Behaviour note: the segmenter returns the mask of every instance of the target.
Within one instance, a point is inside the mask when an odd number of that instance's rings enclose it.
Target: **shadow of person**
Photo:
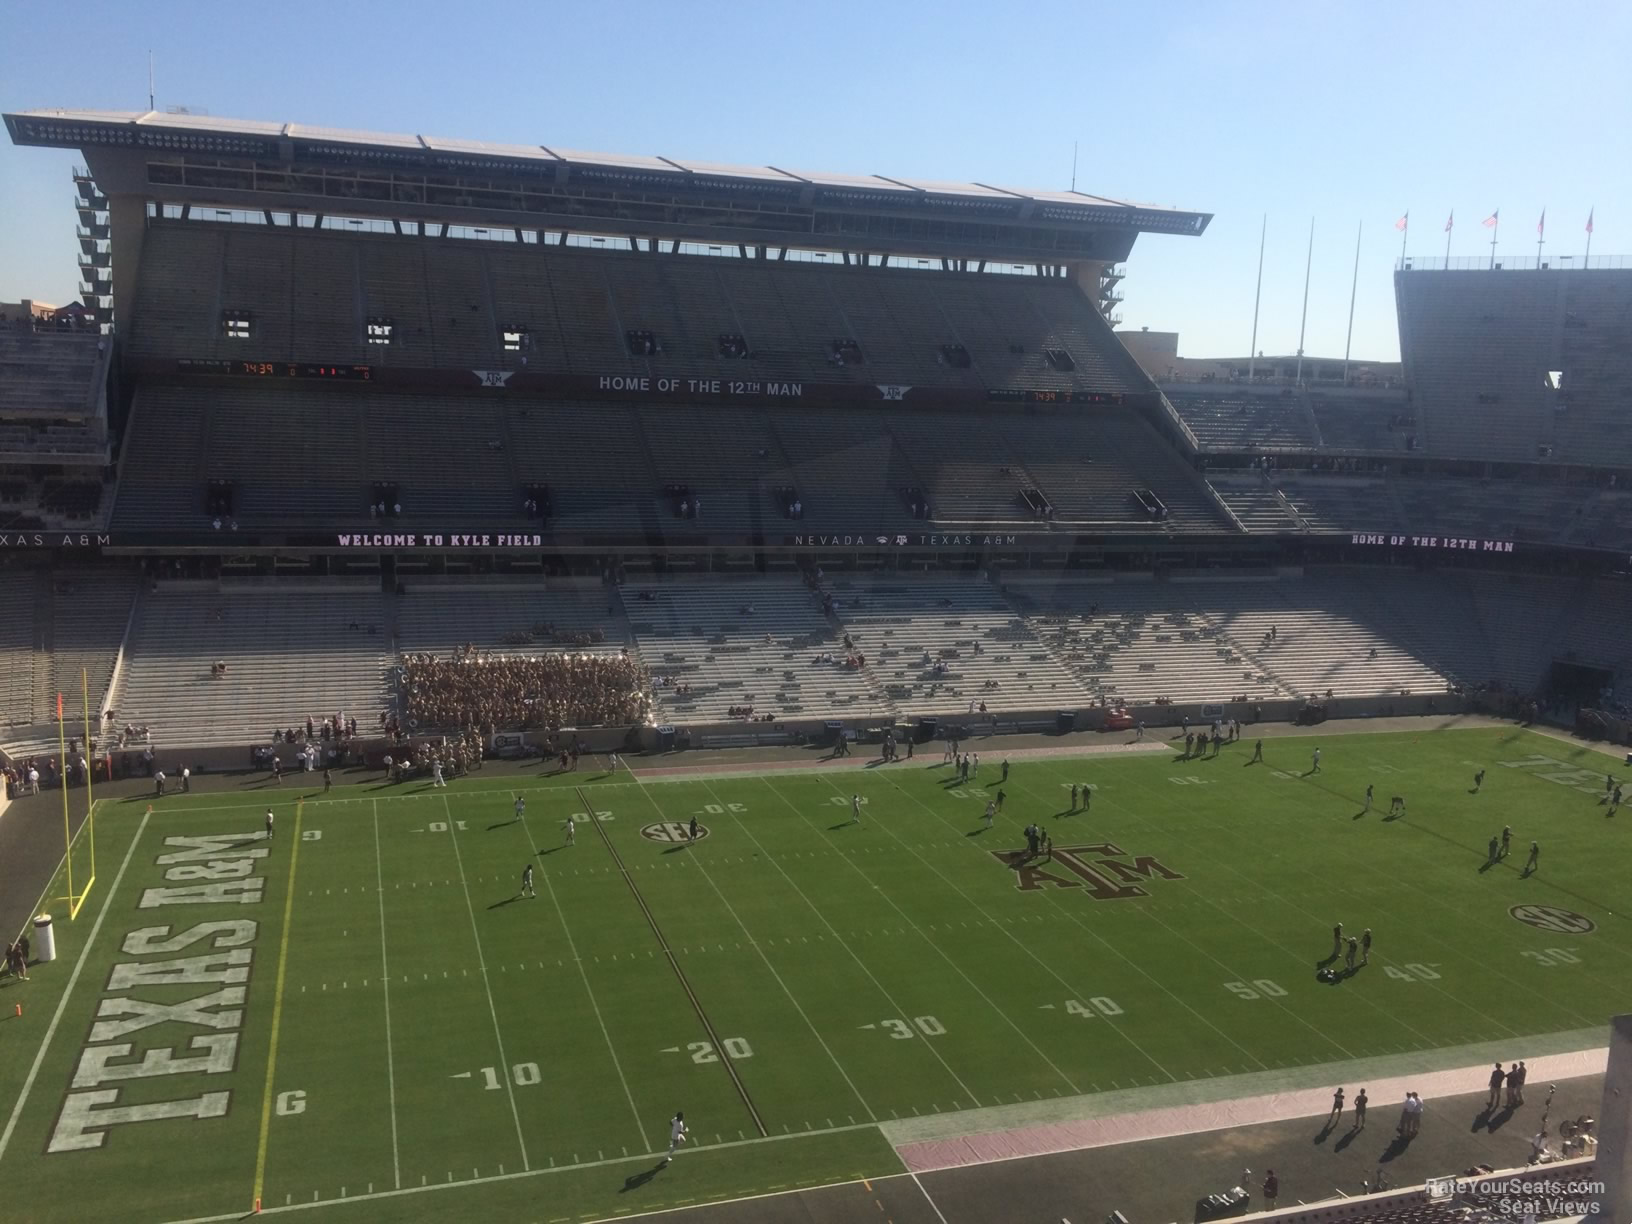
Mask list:
[[[652,1167],[629,1176],[625,1180],[619,1192],[624,1193],[638,1189],[651,1181],[665,1166],[665,1162],[661,1160]]]
[[[1495,1112],[1489,1115],[1486,1120],[1486,1130],[1493,1133],[1505,1126],[1513,1117],[1515,1113],[1515,1106],[1504,1105]]]
[[[1333,1154],[1343,1152],[1361,1133],[1357,1124],[1349,1130],[1333,1145]]]
[[[1328,1115],[1319,1131],[1313,1137],[1312,1144],[1316,1146],[1323,1145],[1335,1130],[1337,1123],[1336,1116]]]
[[[495,910],[499,908],[505,907],[521,899],[519,894],[499,901],[492,904],[487,907],[488,910]]]
[[[1389,1163],[1404,1153],[1410,1145],[1411,1139],[1398,1132],[1388,1145],[1379,1156],[1379,1163]]]

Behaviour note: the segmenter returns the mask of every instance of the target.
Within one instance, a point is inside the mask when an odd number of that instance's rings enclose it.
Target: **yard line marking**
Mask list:
[[[276,977],[267,1070],[265,1079],[253,1190],[253,1200],[260,1201],[263,1193],[281,1017],[291,926],[303,807],[303,801],[297,801],[294,833],[291,844],[289,875],[280,941],[278,969]]]
[[[1043,890],[1053,909],[1067,917],[1103,947],[1149,981],[1181,1007],[1243,1054],[1265,1065],[1198,1010],[1137,962],[1128,956],[1114,943],[1106,938],[1075,912],[1065,908],[1065,903],[1052,895],[1054,890]],[[952,823],[946,816],[913,797],[914,801],[946,824]],[[1113,1029],[1138,1048],[1132,1037],[1124,1033],[1121,1026],[1113,1025]],[[1179,1079],[1156,1063],[1159,1068],[1173,1080]],[[1147,1054],[1145,1058],[1154,1063],[1154,1059]]]
[[[877,1115],[771,961],[760,942],[756,940],[715,880],[702,859],[697,859],[697,864],[705,879],[749,941],[752,947],[760,956],[762,961],[845,1082],[856,1099],[872,1119],[876,1120]],[[662,810],[649,793],[642,788],[642,794],[662,818]],[[718,797],[712,786],[707,786],[709,795],[717,801]]]
[[[1204,895],[1200,895],[1201,901],[1224,914],[1233,921],[1269,944],[1285,952],[1290,959],[1302,962],[1305,958],[1284,944],[1266,935],[1237,915]],[[1363,992],[1357,996],[1363,1004],[1388,1020],[1405,1028],[1426,1044],[1433,1044],[1425,1035],[1417,1030],[1394,1009],[1388,1009]],[[1300,911],[1310,918],[1320,921],[1307,907],[1264,886],[1261,881],[1254,879],[1248,882],[1262,895],[1266,895],[1289,907]],[[1425,983],[1437,992],[1461,1006],[1472,1011],[1482,1019],[1494,1019],[1459,997],[1439,987],[1433,981]],[[1299,1014],[1287,1008],[1285,1004],[1281,1004],[1282,1009],[1287,1011],[1312,1031],[1319,1032],[1322,1037],[1329,1041],[1349,1059],[1355,1056],[1334,1039],[1317,1029]],[[1218,864],[1235,875],[1240,876],[1247,882],[1247,877],[1237,869],[1229,866],[1221,860],[1217,860]],[[1505,1030],[1509,1036],[1518,1036],[1500,1020],[1496,1020],[1497,1025]],[[1139,814],[1113,801],[1113,806],[1119,806],[1137,819],[1143,819]],[[1224,832],[1226,827],[1215,821],[1205,821],[1213,827]],[[1432,900],[1432,889],[1418,890],[1418,895],[1427,894]],[[1424,938],[1440,942],[1424,929]],[[1452,945],[1441,944],[1454,952]],[[1150,790],[1149,786],[1141,789]]]
[[[547,890],[562,926],[572,958],[577,968],[627,1100],[630,1106],[643,1146],[651,1147],[630,1088],[581,959],[578,955],[575,943],[548,871],[542,871]],[[529,846],[534,845],[524,810],[521,816],[522,827]]]
[[[401,1187],[397,1117],[394,1082],[394,1056],[390,1010],[389,981],[383,900],[383,871],[380,846],[377,802],[371,801],[373,812],[373,823],[376,857],[382,964],[382,981],[384,988],[384,1010],[386,1033],[386,1044],[394,1178],[396,1187]]]
[[[485,958],[482,950],[478,926],[463,869],[456,828],[446,796],[442,800],[464,894],[486,995],[502,1068],[510,1065],[506,1056],[490,983],[485,972]],[[530,1168],[526,1146],[510,1076],[504,1076],[504,1083],[516,1130],[524,1171]]]
[[[921,1182],[917,1173],[913,1171],[910,1175],[913,1182],[917,1187],[937,1217],[941,1224],[947,1224],[946,1218]]]
[[[897,1015],[904,1016],[909,1014],[908,1009],[902,1008],[882,983],[810,898],[773,858],[772,864],[790,887],[851,956],[863,973],[875,986]],[[933,1042],[925,1042],[924,1046],[978,1108],[980,1103],[978,1098],[944,1058]],[[764,848],[745,821],[736,815],[738,826],[763,854]],[[773,792],[781,802],[803,818],[803,814],[772,785]]]
[[[907,928],[898,928],[896,933],[905,935],[909,928],[936,952],[949,967],[973,989],[998,1017],[1008,1024],[1051,1070],[1078,1095],[1081,1091],[1075,1083],[987,993],[964,970],[936,941],[929,937],[889,894],[881,891],[881,895],[888,905],[909,924]],[[984,913],[984,908],[959,886],[887,827],[887,822],[874,822],[898,845],[907,850],[945,883],[949,885],[970,908]],[[1027,955],[1069,989],[1074,989],[1046,962],[1036,955],[1028,945],[1006,930],[1006,935]],[[1137,1051],[1166,1075],[1166,1068],[1124,1034]],[[864,870],[852,864],[853,869],[871,883]],[[767,786],[782,799],[780,792],[767,779]],[[842,796],[842,790],[829,781],[836,794]],[[809,825],[809,821],[801,811],[800,816]],[[919,806],[930,809],[920,802]]]
[[[144,813],[110,889],[103,899],[103,904],[60,999],[5,1128],[0,1135],[0,1158],[5,1153],[66,1006],[111,905],[112,898],[116,895],[136,845],[145,829],[150,813]],[[66,853],[71,852],[72,841]]]
[[[724,1044],[682,969],[656,919],[629,873],[582,787],[577,787],[576,792],[590,823],[598,834],[656,938],[706,1034],[716,1050],[724,1050]],[[719,1058],[719,1065],[726,1071],[757,1130],[762,1137],[768,1133],[763,1120],[738,1073],[732,1057]]]

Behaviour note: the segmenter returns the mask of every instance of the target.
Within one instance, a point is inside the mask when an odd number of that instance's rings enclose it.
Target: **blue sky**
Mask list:
[[[1179,331],[1184,355],[1236,355],[1248,349],[1260,217],[1270,215],[1259,349],[1295,350],[1309,219],[1316,224],[1307,352],[1342,355],[1357,223],[1365,223],[1353,352],[1392,360],[1397,350],[1390,272],[1401,243],[1393,222],[1409,208],[1412,252],[1443,254],[1445,215],[1456,209],[1453,254],[1489,253],[1480,219],[1501,208],[1501,252],[1534,255],[1536,218],[1547,208],[1549,253],[1581,255],[1587,211],[1596,206],[1595,256],[1632,251],[1632,162],[1625,154],[1632,113],[1624,53],[1632,43],[1632,5],[1619,2],[1234,3],[1100,4],[897,0],[830,4],[767,0],[752,4],[551,0],[514,4],[286,0],[276,5],[81,2],[7,4],[0,54],[0,108],[146,109],[148,48],[156,51],[158,108],[184,104],[227,116],[829,170],[1064,188],[1076,139],[1080,189],[1216,213],[1203,238],[1141,237],[1127,268],[1124,326]],[[69,174],[77,155],[0,144],[0,299],[70,300],[78,293]]]

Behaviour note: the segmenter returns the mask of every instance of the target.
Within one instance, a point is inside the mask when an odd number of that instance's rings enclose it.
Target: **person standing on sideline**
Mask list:
[[[1321,750],[1317,747],[1313,752],[1311,773],[1316,773],[1320,772]]]
[[[1485,776],[1486,771],[1482,768],[1474,774],[1474,785],[1473,789],[1474,793],[1479,793]]]
[[[670,1123],[670,1142],[663,1163],[669,1163],[679,1146],[686,1142],[687,1130],[683,1111],[677,1111]]]
[[[1334,1093],[1332,1105],[1329,1117],[1329,1123],[1334,1124],[1339,1121],[1344,1110],[1345,1090],[1340,1086]]]
[[[155,789],[155,795],[162,796],[165,792],[166,776],[162,770],[159,770],[154,773]]]
[[[534,865],[529,861],[524,867],[521,878],[521,897],[537,897],[534,885]]]
[[[1510,1109],[1515,1108],[1518,1104],[1518,1093],[1520,1082],[1519,1064],[1515,1062],[1510,1067],[1506,1080],[1505,1106]]]
[[[1512,833],[1511,826],[1504,826],[1501,836],[1500,854],[1502,858],[1506,858],[1510,852],[1510,845]]]
[[[1500,1102],[1502,1089],[1505,1078],[1501,1063],[1497,1062],[1489,1076],[1489,1091],[1487,1101],[1487,1111],[1496,1109]]]
[[[1340,922],[1333,927],[1333,936],[1334,940],[1333,949],[1330,958],[1334,960],[1340,955],[1343,947],[1343,930],[1342,923]]]
[[[1273,1169],[1268,1169],[1262,1184],[1262,1192],[1265,1208],[1273,1210],[1275,1207],[1279,1192],[1279,1181]]]
[[[1010,766],[1008,759],[1004,758],[1001,764],[1001,770],[1000,783],[1006,783],[1008,779]]]
[[[1406,1109],[1407,1117],[1407,1138],[1414,1138],[1420,1133],[1420,1126],[1424,1105],[1418,1093],[1413,1091],[1408,1093]]]
[[[190,767],[184,765],[180,772],[182,793],[190,793]]]
[[[1517,1081],[1513,1089],[1514,1093],[1513,1103],[1521,1107],[1524,1103],[1524,1088],[1527,1080],[1528,1070],[1525,1062],[1521,1060],[1518,1064],[1516,1073]],[[1509,1076],[1509,1083],[1513,1086],[1513,1077]]]
[[[852,823],[861,824],[861,817],[860,808],[861,802],[859,794],[853,794],[851,802],[852,812]]]
[[[619,766],[619,758],[616,752],[609,753],[609,773],[615,773]]]
[[[1252,758],[1252,762],[1262,763],[1263,759],[1263,739],[1258,739],[1255,743],[1254,754]]]
[[[570,846],[575,846],[575,818],[573,814],[569,813],[566,820],[565,827],[566,838],[565,845]]]
[[[1358,950],[1358,940],[1351,936],[1346,942],[1345,963],[1346,970],[1351,973],[1355,970]]]
[[[440,758],[433,758],[432,765],[433,781],[432,783],[433,787],[444,787],[447,785],[443,775],[443,767]]]
[[[1078,806],[1078,785],[1073,783],[1070,788],[1070,811],[1074,812]]]
[[[1361,965],[1363,966],[1369,964],[1369,955],[1372,943],[1372,933],[1370,928],[1365,928],[1361,938],[1361,950],[1362,954]]]
[[[282,782],[282,767],[281,758],[274,754],[272,761],[272,768],[275,784],[281,786]]]
[[[1527,876],[1532,874],[1539,869],[1539,844],[1536,840],[1532,842],[1523,875]]]
[[[332,770],[326,766],[323,771],[324,794],[329,793],[332,789],[333,782],[332,777]]]
[[[693,843],[698,840],[699,830],[699,823],[696,815],[694,813],[689,824],[688,835],[688,840]]]
[[[1365,799],[1364,812],[1369,813],[1372,808],[1374,796],[1374,784],[1368,784],[1365,794]]]
[[[1355,1115],[1354,1130],[1363,1130],[1365,1126],[1366,1112],[1369,1103],[1366,1089],[1362,1088],[1357,1094],[1353,1103]]]
[[[265,837],[269,840],[274,839],[274,829],[275,819],[273,809],[269,807],[266,811],[265,816]]]
[[[986,805],[983,818],[987,829],[992,828],[996,810],[995,800],[989,800]]]
[[[518,795],[515,799],[513,807],[516,821],[521,821],[525,819],[525,802],[524,798]]]

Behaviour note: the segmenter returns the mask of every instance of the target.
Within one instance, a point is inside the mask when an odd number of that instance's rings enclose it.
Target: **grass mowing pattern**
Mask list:
[[[66,959],[27,985],[27,1019],[9,1021],[0,1099],[16,1100],[76,958],[86,958],[0,1161],[12,1219],[167,1219],[240,1214],[252,1205],[261,1114],[269,1109],[263,1197],[267,1210],[369,1196],[368,1219],[486,1218],[505,1210],[573,1221],[898,1171],[876,1122],[1502,1039],[1522,1058],[1527,1036],[1596,1027],[1629,1004],[1632,892],[1622,841],[1632,833],[1599,802],[1609,758],[1514,729],[1268,740],[1265,764],[1250,764],[1250,739],[1204,761],[1159,754],[1017,761],[992,830],[980,818],[999,781],[997,741],[970,785],[951,782],[937,752],[885,767],[638,783],[627,776],[475,777],[442,791],[418,786],[339,788],[328,798],[297,786],[162,800],[135,839],[147,799],[102,806],[99,854],[129,869],[115,886],[112,870],[62,940]],[[119,1107],[231,1092],[225,1116],[114,1124],[99,1148],[47,1152],[93,1023],[115,996],[173,1005],[220,987],[157,982],[110,992],[114,964],[211,955],[207,939],[161,955],[121,951],[136,929],[249,919],[258,925],[232,1069],[115,1081]],[[165,886],[167,837],[240,834],[265,885],[258,902],[137,908],[144,891]],[[1376,933],[1370,966],[1334,986],[1314,979],[1336,921]],[[1057,857],[1030,891],[995,853],[1021,848],[1020,827],[1035,820],[1052,833]],[[200,1026],[169,1021],[133,1032],[123,1066],[162,1046],[185,1058]],[[1591,934],[1538,928],[1509,916],[1518,905],[1552,906],[1593,920]],[[693,1141],[668,1169],[655,1168],[675,1109],[685,1110]],[[274,1073],[269,1077],[279,945],[289,940]],[[1506,824],[1515,830],[1512,858],[1486,867],[1486,842]],[[1065,815],[1072,782],[1094,785],[1092,811]],[[1530,839],[1543,843],[1540,873],[1520,877]],[[266,802],[278,806],[278,840],[259,839]],[[520,871],[535,862],[538,897],[519,897]],[[694,845],[677,839],[694,814],[708,833]],[[1406,819],[1384,820],[1393,793],[1408,797]],[[576,846],[563,844],[567,815],[578,814]]]

